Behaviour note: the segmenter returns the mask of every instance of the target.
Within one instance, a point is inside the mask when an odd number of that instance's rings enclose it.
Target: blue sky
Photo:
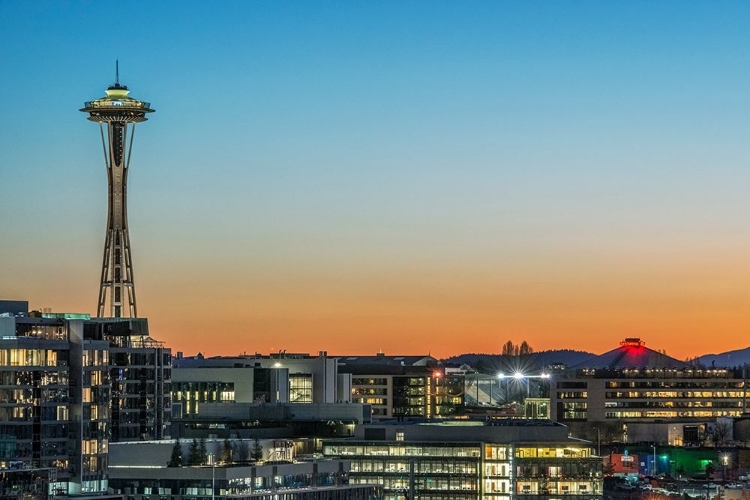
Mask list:
[[[137,131],[130,182],[130,220],[140,308],[165,339],[188,351],[202,349],[199,330],[242,331],[219,339],[226,349],[238,349],[250,338],[261,352],[278,347],[260,339],[276,335],[287,349],[315,350],[308,337],[352,350],[421,350],[427,333],[438,330],[432,352],[464,350],[446,340],[459,331],[476,350],[491,350],[509,338],[539,347],[583,346],[582,332],[602,332],[592,349],[611,347],[625,333],[651,336],[650,346],[690,353],[677,339],[687,328],[697,335],[723,332],[728,347],[742,347],[748,325],[749,186],[750,89],[750,6],[745,2],[158,2],[5,2],[0,3],[0,92],[4,105],[0,136],[0,297],[29,299],[37,307],[93,312],[106,213],[106,181],[96,127],[76,110],[114,81],[114,59],[120,59],[120,78],[136,98],[150,101],[157,112]],[[383,339],[347,345],[345,338],[364,324],[379,326]],[[246,320],[211,323],[199,317],[202,306],[221,313],[239,310]],[[406,335],[417,340],[407,346],[398,345]]]

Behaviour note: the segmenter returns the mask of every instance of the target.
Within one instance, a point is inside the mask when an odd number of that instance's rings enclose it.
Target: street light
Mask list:
[[[273,362],[272,368],[274,368],[271,373],[273,374],[273,382],[275,385],[275,395],[276,395],[274,403],[278,404],[280,399],[280,390],[279,383],[280,385],[279,377],[280,379],[279,372],[282,367],[282,365],[279,361]],[[289,398],[289,394],[287,393],[286,397]]]
[[[551,375],[547,373],[542,373],[538,375],[528,375],[518,371],[511,374],[498,373],[497,378],[503,380],[508,378],[512,378],[519,382],[526,379],[527,383],[527,399],[530,395],[530,379],[536,378],[544,380],[547,380],[551,378]],[[507,389],[507,383],[506,385],[506,391]],[[507,400],[507,394],[506,397]]]
[[[212,500],[215,500],[215,458],[214,454],[209,454],[209,462],[211,463],[212,467]]]
[[[655,477],[657,472],[656,452],[656,445],[654,444],[652,445],[651,445],[653,449],[653,459],[652,472],[652,476]]]

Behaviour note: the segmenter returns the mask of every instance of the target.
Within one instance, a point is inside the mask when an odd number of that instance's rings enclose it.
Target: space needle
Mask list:
[[[81,111],[89,114],[88,120],[99,123],[108,181],[108,214],[97,313],[97,317],[137,317],[136,297],[127,216],[127,179],[136,124],[147,120],[146,114],[154,111],[148,102],[141,101],[130,97],[128,87],[119,83],[119,65],[117,62],[115,83],[107,88],[105,97],[87,102]]]

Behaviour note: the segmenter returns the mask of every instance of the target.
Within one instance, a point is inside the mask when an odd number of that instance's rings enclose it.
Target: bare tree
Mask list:
[[[719,446],[727,442],[732,434],[732,423],[727,420],[718,419],[714,426],[713,439],[714,443]]]

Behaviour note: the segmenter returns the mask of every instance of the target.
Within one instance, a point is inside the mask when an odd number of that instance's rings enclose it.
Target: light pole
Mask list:
[[[653,459],[652,472],[652,476],[655,477],[657,472],[656,453],[656,445],[654,444],[652,445],[653,453]]]
[[[276,372],[276,398],[273,402],[277,404],[279,403],[279,370],[281,369],[281,365],[278,361],[273,364],[274,371]]]
[[[513,374],[513,378],[518,381],[520,382],[525,379],[526,379],[527,385],[527,398],[529,397],[530,393],[530,385],[529,376],[527,376],[520,372],[517,372]]]
[[[211,496],[212,500],[215,500],[215,458],[214,454],[209,454],[209,459],[212,466],[212,494]]]
[[[524,418],[539,418],[539,409],[543,407],[539,403],[533,407],[534,412],[530,407],[528,400],[530,397],[530,387],[531,379],[539,379],[543,381],[550,381],[551,377],[550,373],[542,373],[538,375],[528,375],[518,371],[511,374],[498,373],[497,377],[499,380],[498,385],[498,389],[502,391],[504,403],[508,404],[508,394],[509,390],[507,381],[511,378],[520,384],[526,381],[527,390],[526,399],[522,401],[524,412]],[[549,404],[546,404],[545,417],[549,419]],[[503,389],[502,380],[505,380],[505,388]],[[549,390],[551,391],[551,386]]]
[[[600,443],[601,445],[600,434],[600,429],[597,427],[593,427],[594,431],[595,429],[597,433],[597,456],[601,457],[601,448]]]
[[[507,404],[508,400],[507,389],[507,383],[506,383],[504,388],[503,389],[503,384],[502,382],[505,378],[506,377],[504,373],[500,373],[496,376],[499,380],[498,386],[498,390],[502,393],[503,397],[503,404]]]

